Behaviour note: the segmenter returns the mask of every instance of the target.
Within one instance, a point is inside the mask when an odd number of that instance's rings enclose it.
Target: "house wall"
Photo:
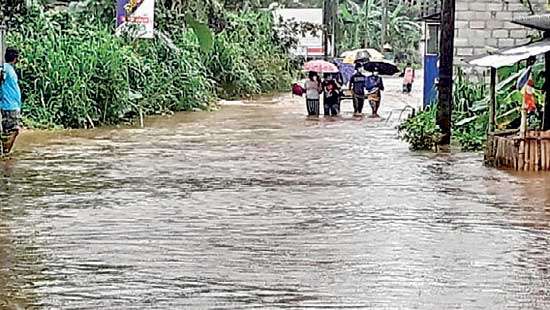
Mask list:
[[[530,13],[528,8],[520,3],[520,0],[456,0],[455,49],[455,54],[459,62],[465,58],[477,55],[482,55],[491,49],[511,47],[517,45],[528,43],[530,32],[527,28],[511,23],[512,20],[529,15]],[[547,0],[531,0],[535,10],[538,13],[545,11]]]

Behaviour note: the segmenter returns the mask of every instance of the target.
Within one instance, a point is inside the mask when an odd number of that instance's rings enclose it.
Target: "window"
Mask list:
[[[429,55],[435,55],[439,54],[440,25],[438,24],[427,24],[426,27],[426,54]]]

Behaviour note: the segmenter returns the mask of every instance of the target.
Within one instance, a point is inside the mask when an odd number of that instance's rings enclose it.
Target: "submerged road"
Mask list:
[[[3,163],[0,185],[0,309],[244,309],[248,308],[291,309],[318,308],[415,309],[550,309],[550,178],[543,175],[516,175],[483,167],[480,154],[454,153],[441,155],[409,152],[407,145],[396,138],[395,121],[351,120],[348,112],[338,121],[305,121],[305,105],[300,99],[283,96],[252,102],[225,105],[219,112],[184,114],[150,120],[144,129],[111,129],[32,134],[22,139],[17,159]],[[415,99],[390,91],[384,99],[383,116]]]

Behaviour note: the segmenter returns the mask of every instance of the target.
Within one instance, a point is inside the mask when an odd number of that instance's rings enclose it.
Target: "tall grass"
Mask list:
[[[169,34],[180,51],[175,50],[160,40],[133,40],[115,36],[112,27],[95,19],[91,22],[82,21],[82,17],[65,12],[51,13],[35,10],[22,17],[23,22],[9,32],[9,44],[20,49],[22,55],[19,67],[24,98],[24,111],[26,125],[37,127],[87,128],[105,124],[114,124],[130,120],[140,113],[153,114],[200,109],[207,109],[218,97],[229,98],[245,96],[278,90],[288,86],[290,78],[288,57],[276,42],[270,13],[227,13],[228,27],[214,36],[214,49],[206,55],[200,48],[192,30],[186,31],[183,25],[172,25],[171,29],[179,29]]]
[[[272,14],[265,12],[249,12],[238,14],[228,14],[228,26],[221,32],[216,34],[213,49],[207,63],[208,68],[217,84],[220,96],[227,98],[236,97],[280,90],[288,86],[291,79],[289,58],[277,39],[277,34],[273,26]]]

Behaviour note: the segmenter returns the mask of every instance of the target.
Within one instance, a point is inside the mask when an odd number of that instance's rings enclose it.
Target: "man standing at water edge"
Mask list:
[[[0,109],[2,117],[2,139],[4,143],[4,153],[7,154],[11,152],[16,139],[20,132],[21,128],[21,108],[22,104],[21,97],[21,93],[18,82],[18,78],[15,69],[15,65],[18,61],[19,53],[16,49],[8,48],[5,55],[5,61],[2,80],[1,79],[0,104]]]

